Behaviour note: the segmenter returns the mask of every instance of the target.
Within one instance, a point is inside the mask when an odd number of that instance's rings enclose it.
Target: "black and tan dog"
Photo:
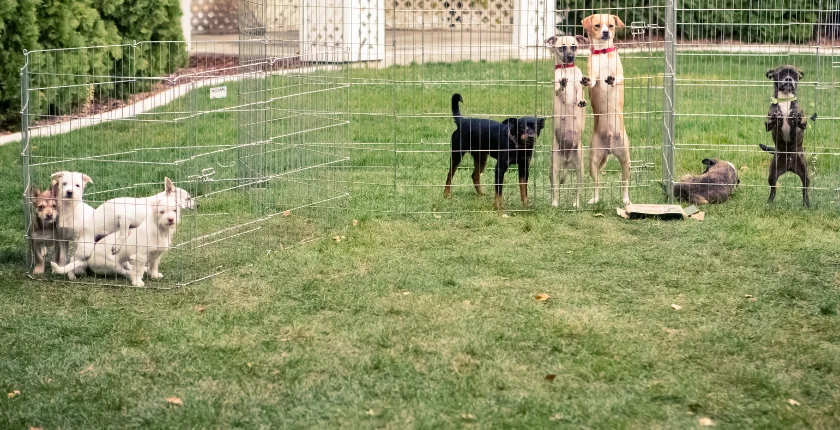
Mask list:
[[[701,160],[706,167],[702,174],[698,175],[687,174],[682,177],[679,182],[674,183],[673,194],[676,199],[696,204],[722,203],[727,201],[740,182],[737,169],[732,163],[714,158]]]
[[[772,153],[773,157],[770,164],[768,181],[770,188],[769,202],[773,202],[775,198],[778,177],[787,172],[793,172],[800,177],[802,184],[802,191],[803,203],[805,207],[810,207],[808,192],[810,181],[803,147],[804,134],[807,124],[803,111],[796,97],[798,82],[804,77],[804,73],[797,67],[790,65],[784,65],[768,71],[765,76],[774,82],[774,95],[771,99],[770,109],[765,123],[766,131],[770,132],[776,148],[770,148],[762,144],[758,146],[763,150]]]
[[[481,195],[480,175],[484,171],[489,157],[496,159],[495,176],[495,207],[500,211],[503,207],[502,193],[505,174],[510,166],[514,164],[518,166],[520,194],[523,205],[528,206],[529,202],[527,188],[530,164],[532,159],[535,142],[545,125],[545,119],[533,117],[509,118],[501,122],[484,119],[462,117],[458,104],[464,100],[458,93],[452,95],[451,104],[453,117],[457,128],[451,136],[451,161],[444,192],[447,197],[451,194],[452,179],[464,155],[468,153],[474,158],[473,182],[477,193]]]

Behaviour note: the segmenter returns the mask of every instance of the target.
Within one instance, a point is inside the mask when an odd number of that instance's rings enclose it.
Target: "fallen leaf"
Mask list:
[[[535,298],[538,301],[545,301],[549,299],[550,297],[549,295],[545,293],[541,293],[541,294],[536,295]]]
[[[433,214],[434,218],[439,219],[443,218],[439,215],[435,214],[434,215]]]
[[[739,172],[745,172],[749,170],[749,167],[747,165],[743,165],[739,170],[741,171]]]
[[[352,220],[352,224],[353,226],[357,226],[358,224],[358,220],[354,220],[356,219]]]
[[[475,415],[468,413],[464,413],[466,414],[461,414],[461,417],[466,420],[474,420],[476,419]]]
[[[509,215],[506,214],[502,214],[501,217],[504,218],[509,218]]]
[[[752,298],[755,297],[749,294],[745,294],[744,297],[747,298]]]
[[[557,421],[563,419],[563,418],[562,414],[558,414],[560,413],[556,414],[551,417],[550,416],[550,421]]]
[[[339,241],[340,243],[342,239],[341,236],[337,235],[333,237],[333,240],[338,243]]]
[[[663,328],[663,332],[664,331],[670,335],[674,335],[678,333],[680,331],[676,329],[667,328]]]
[[[691,218],[698,221],[704,221],[705,213],[706,212],[698,212],[693,214],[689,217]]]
[[[290,210],[287,210],[282,213],[284,217],[286,217],[290,216],[291,212]]]
[[[289,356],[290,355],[286,352],[282,352],[280,355],[281,358],[285,358]]]
[[[545,376],[544,379],[550,382],[554,382],[553,381],[556,377],[556,375],[554,374],[549,374]]]
[[[13,391],[8,393],[8,398],[13,398],[20,395],[20,391],[19,390],[15,390]]]
[[[605,216],[601,213],[596,213],[591,216],[595,217],[603,217]]]
[[[94,367],[93,365],[89,365],[89,366],[81,371],[80,370],[80,375],[91,371],[95,368]]]
[[[195,311],[199,313],[203,313],[206,309],[206,307],[205,306],[197,305],[194,308]]]
[[[170,404],[176,405],[183,406],[183,402],[180,398],[176,397],[170,397],[165,400]]]
[[[671,304],[671,308],[673,308],[675,310],[681,310],[682,308],[682,306],[675,304]]]
[[[370,409],[365,413],[370,416],[374,416],[376,414],[374,410],[372,409]]]
[[[802,404],[796,400],[792,399],[787,399],[788,403],[793,406],[799,406]]]
[[[410,295],[410,292],[409,291],[405,291],[400,294],[404,295]]]
[[[702,417],[698,419],[698,423],[702,426],[706,427],[711,426],[715,426],[715,424],[710,418],[706,417]]]
[[[470,306],[471,302],[470,300],[464,300],[463,303],[466,306]]]
[[[252,363],[250,362],[245,363],[248,365],[246,366],[250,368],[252,367]]]

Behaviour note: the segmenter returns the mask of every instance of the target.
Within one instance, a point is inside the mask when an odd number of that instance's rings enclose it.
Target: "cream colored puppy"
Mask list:
[[[574,63],[578,49],[578,43],[586,43],[582,36],[575,37],[567,36],[556,37],[552,35],[545,43],[555,59],[554,94],[554,143],[552,151],[550,179],[551,185],[552,206],[558,207],[559,184],[564,183],[570,166],[576,173],[576,191],[574,207],[579,207],[583,172],[583,158],[582,137],[585,126],[585,101],[583,87],[589,84],[589,80]]]
[[[625,129],[623,112],[624,106],[624,77],[621,61],[614,43],[615,31],[624,27],[624,23],[615,15],[603,14],[596,14],[585,18],[582,22],[592,44],[588,66],[590,98],[594,115],[594,129],[591,142],[590,155],[590,172],[595,186],[594,195],[588,204],[593,204],[599,201],[600,180],[599,175],[610,154],[614,155],[621,164],[622,200],[625,205],[630,203],[629,192],[630,170],[630,141]]]
[[[114,255],[111,250],[117,240],[117,232],[109,234],[97,242],[91,255],[82,261],[78,259],[63,267],[53,262],[52,267],[54,273],[67,274],[87,268],[98,274],[115,274],[130,277],[132,285],[140,287],[145,285],[142,279],[145,272],[154,280],[164,277],[159,271],[159,264],[162,256],[171,246],[177,225],[180,220],[180,205],[175,197],[169,196],[146,206],[148,212],[145,217],[145,221],[135,228],[130,229],[120,252]]]
[[[58,219],[55,240],[56,238],[60,256],[66,256],[69,241],[74,241],[76,248],[74,254],[74,259],[83,259],[90,255],[94,247],[94,224],[93,217],[94,209],[82,201],[85,188],[88,184],[92,184],[92,180],[87,175],[77,172],[60,171],[51,175],[54,197],[58,199]],[[81,268],[77,271],[68,272],[68,278],[75,279],[75,273],[79,273],[85,269]],[[58,261],[63,265],[65,261]]]

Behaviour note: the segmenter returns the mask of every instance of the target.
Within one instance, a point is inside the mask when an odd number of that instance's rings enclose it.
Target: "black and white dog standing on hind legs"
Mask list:
[[[805,76],[801,69],[791,65],[783,65],[767,71],[766,77],[774,82],[774,92],[765,125],[766,131],[771,133],[775,147],[771,148],[763,144],[759,145],[762,150],[773,154],[769,169],[768,181],[770,188],[770,193],[768,202],[772,203],[775,198],[778,178],[785,173],[791,171],[801,178],[803,203],[806,208],[810,206],[808,191],[810,184],[807,165],[804,154],[804,134],[807,126],[807,122],[800,104],[797,100],[796,93],[799,81]]]
[[[518,165],[520,195],[523,205],[529,206],[528,190],[529,170],[536,141],[545,125],[545,118],[530,117],[508,118],[501,122],[485,119],[462,117],[458,104],[463,101],[461,95],[456,93],[451,98],[452,113],[456,128],[451,137],[451,159],[444,192],[445,197],[451,196],[451,186],[453,177],[465,154],[469,153],[474,158],[473,183],[478,194],[482,195],[480,176],[483,172],[490,157],[497,160],[495,171],[495,209],[503,210],[503,187],[505,174],[511,165]]]

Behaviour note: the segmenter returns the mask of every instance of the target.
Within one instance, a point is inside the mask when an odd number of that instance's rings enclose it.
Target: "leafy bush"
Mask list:
[[[23,49],[31,50],[111,45],[135,41],[182,40],[179,0],[6,0],[0,3],[0,129],[18,129],[20,122],[20,69],[24,63]],[[60,84],[69,86],[59,90],[32,94],[31,113],[38,114],[53,112],[67,113],[90,98],[90,88],[86,84],[103,80],[92,76],[108,76],[123,70],[131,70],[138,76],[166,74],[186,62],[186,52],[181,45],[174,45],[161,55],[152,55],[150,44],[138,45],[136,58],[143,58],[127,67],[122,49],[73,50],[59,54],[31,57],[38,63],[29,65],[43,74],[35,75],[30,85],[51,86],[58,84],[56,76],[62,74]],[[136,85],[131,90],[141,91],[146,88]],[[125,89],[116,94],[126,95]]]

